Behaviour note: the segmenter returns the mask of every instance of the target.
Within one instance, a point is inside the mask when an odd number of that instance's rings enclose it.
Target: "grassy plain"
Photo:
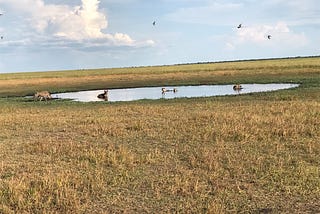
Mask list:
[[[300,58],[296,59],[270,60],[150,67],[12,74],[0,74],[0,202],[0,213],[240,213],[316,213],[320,211],[320,58]],[[111,103],[81,103],[66,101],[37,102],[17,96],[28,95],[42,89],[58,92],[82,89],[115,88],[145,86],[197,84],[256,83],[278,82],[292,82],[301,84],[299,88],[268,93],[221,97]]]

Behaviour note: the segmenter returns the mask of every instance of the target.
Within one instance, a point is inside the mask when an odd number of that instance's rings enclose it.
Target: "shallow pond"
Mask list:
[[[297,87],[300,85],[298,84],[292,84],[283,83],[279,84],[242,84],[243,89],[239,90],[234,90],[232,85],[211,85],[189,86],[174,86],[152,87],[131,88],[117,89],[109,89],[107,99],[101,99],[97,98],[97,95],[103,93],[104,90],[95,90],[53,94],[53,98],[65,99],[69,99],[82,102],[101,101],[107,101],[111,102],[122,101],[131,101],[145,99],[162,99],[160,98],[169,99],[187,97],[187,98],[198,97],[222,96],[227,95],[233,95],[251,93],[272,91]],[[165,88],[171,90],[175,88],[177,90],[176,92],[170,91],[162,93],[162,88]]]

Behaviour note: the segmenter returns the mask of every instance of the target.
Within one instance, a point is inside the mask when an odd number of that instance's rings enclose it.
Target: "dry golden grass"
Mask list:
[[[247,62],[206,65],[191,65],[149,68],[130,70],[123,69],[108,71],[82,71],[78,74],[65,72],[30,74],[15,74],[0,76],[2,87],[2,96],[24,94],[41,87],[56,89],[70,78],[75,85],[83,83],[86,89],[115,81],[114,86],[143,84],[151,85],[164,72],[162,82],[198,83],[207,79],[208,83],[223,81],[252,82],[259,80],[269,82],[281,82],[292,81],[301,83],[300,88],[276,92],[227,97],[110,103],[80,103],[65,101],[35,102],[27,98],[0,98],[0,213],[230,213],[316,213],[320,211],[320,93],[320,62],[313,59],[297,60]],[[103,81],[98,80],[98,75],[103,76]],[[95,79],[91,83],[85,84],[89,79]]]
[[[12,103],[2,105],[0,117],[1,139],[0,149],[1,160],[0,211],[4,213],[43,212],[65,213],[70,212],[111,212],[153,212],[210,212],[214,213],[235,212],[294,212],[319,211],[320,180],[319,175],[320,159],[318,155],[320,151],[320,100],[303,101],[298,99],[286,100],[253,100],[249,95],[225,99],[219,98],[179,101],[115,104],[76,104],[62,105],[58,102],[38,103],[29,102],[17,105]]]

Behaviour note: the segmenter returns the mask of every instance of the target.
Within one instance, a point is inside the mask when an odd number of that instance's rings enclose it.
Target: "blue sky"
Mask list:
[[[3,14],[0,18],[0,32],[3,37],[0,41],[0,73],[32,71],[42,71],[78,69],[141,66],[216,61],[301,56],[320,55],[320,5],[318,0],[270,0],[266,1],[252,0],[158,0],[54,0],[0,0],[0,10]],[[156,26],[152,25],[152,21],[156,21]],[[241,22],[242,28],[236,28]],[[269,40],[268,35],[273,36]]]

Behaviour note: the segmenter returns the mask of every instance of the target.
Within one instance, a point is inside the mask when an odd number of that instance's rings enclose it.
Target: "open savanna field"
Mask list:
[[[0,213],[320,213],[320,57],[308,58],[284,59],[165,66],[49,72],[0,74]],[[96,89],[173,85],[228,84],[234,83],[300,83],[298,88],[273,92],[232,96],[163,100],[145,100],[130,102],[99,102],[83,103],[64,100],[52,100],[44,103],[23,97],[41,90],[56,92]]]

